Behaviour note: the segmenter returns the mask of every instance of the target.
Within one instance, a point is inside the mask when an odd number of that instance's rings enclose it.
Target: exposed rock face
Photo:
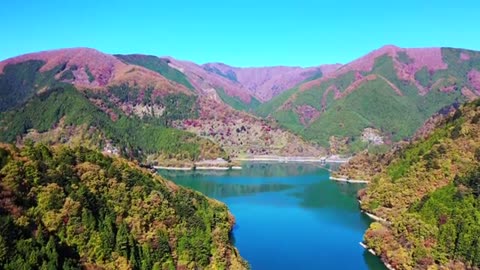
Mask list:
[[[148,116],[155,117],[159,117],[164,113],[165,109],[165,107],[154,104],[155,105],[147,105],[137,104],[131,107],[131,109],[133,114],[141,118]]]
[[[380,145],[384,144],[384,142],[383,138],[378,130],[371,128],[365,128],[362,134],[362,141],[367,142],[374,145]]]

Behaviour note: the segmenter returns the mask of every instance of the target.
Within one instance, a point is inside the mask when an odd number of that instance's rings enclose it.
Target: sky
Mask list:
[[[138,53],[173,57],[198,63],[221,62],[235,66],[270,66],[275,65],[308,66],[331,63],[346,63],[386,44],[392,44],[402,47],[432,47],[445,46],[480,50],[480,25],[479,20],[480,0],[404,0],[400,1],[370,0],[294,0],[290,1],[234,0],[168,0],[147,1],[67,0],[18,0],[12,1],[4,0],[0,6],[1,33],[0,50],[0,60],[26,53],[52,49],[76,47],[91,47],[106,53]]]

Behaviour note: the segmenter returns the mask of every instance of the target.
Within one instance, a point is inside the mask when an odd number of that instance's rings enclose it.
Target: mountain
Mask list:
[[[366,147],[387,144],[410,137],[422,124],[426,119],[444,107],[480,96],[480,53],[463,49],[439,48],[405,49],[393,46],[385,46],[339,68],[335,71],[320,78],[308,81],[284,92],[258,107],[256,111],[258,115],[275,119],[281,125],[310,140],[318,143],[325,147],[330,147],[332,152],[339,151],[357,151]]]
[[[0,130],[0,141],[9,142],[23,142],[26,138],[43,140],[49,143],[64,143],[88,145],[103,148],[105,151],[119,153],[129,157],[143,159],[150,155],[155,159],[181,159],[193,160],[226,156],[225,152],[211,141],[196,136],[170,127],[172,121],[198,115],[198,109],[195,105],[198,98],[190,89],[178,83],[169,80],[157,73],[143,67],[125,64],[116,58],[91,49],[80,48],[53,51],[30,54],[6,60],[0,63]]]
[[[199,107],[203,108],[198,118],[181,120],[175,122],[174,127],[197,134],[202,138],[206,138],[217,143],[232,157],[243,157],[253,155],[305,156],[322,156],[326,155],[326,151],[320,147],[310,143],[298,136],[269,121],[253,116],[245,112],[236,110],[214,99],[201,99]]]
[[[240,112],[222,100],[226,98],[237,102],[238,106],[247,106],[241,98],[254,100],[248,93],[239,91],[239,97],[230,96],[226,91],[209,88],[205,89],[191,75],[175,65],[176,60],[145,55],[109,55],[89,48],[76,48],[34,53],[16,57],[0,62],[0,130],[0,141],[22,143],[29,139],[46,143],[67,143],[73,145],[83,144],[102,149],[109,153],[119,154],[151,163],[171,161],[182,163],[205,159],[227,158],[245,154],[316,155],[320,153],[319,149],[292,134],[247,113]],[[207,72],[198,66],[199,71]]]
[[[172,58],[163,58],[169,61],[170,66],[182,72],[189,80],[198,92],[206,95],[213,96],[217,95],[227,104],[237,109],[247,110],[258,106],[261,103],[247,91],[243,87],[243,86],[220,75],[206,70],[201,66],[192,62],[179,60]]]
[[[0,145],[0,264],[2,269],[176,269],[247,269],[248,265],[240,256],[232,243],[231,235],[234,219],[224,204],[193,191],[176,185],[125,160],[105,156],[98,152],[81,147],[69,148],[64,146],[51,148],[41,144],[29,144],[19,149],[12,146]]]
[[[341,64],[325,65],[314,67],[305,68],[297,67],[280,66],[251,68],[243,68],[233,67],[220,63],[208,63],[201,66],[206,70],[224,77],[243,86],[248,92],[262,102],[268,101],[269,100],[286,90],[289,89],[306,80],[313,79],[325,76],[339,68]]]
[[[74,48],[72,49],[67,49],[48,51],[24,55],[5,60],[0,63],[0,74],[8,74],[15,73],[14,66],[17,67],[22,64],[27,63],[33,64],[24,70],[18,70],[27,73],[31,73],[38,72],[43,73],[50,72],[47,77],[70,83],[81,89],[101,89],[111,86],[125,84],[135,84],[141,87],[151,86],[155,88],[157,94],[178,93],[178,92],[189,94],[189,90],[182,85],[169,80],[157,73],[145,68],[138,66],[132,66],[124,63],[112,55],[105,54],[93,49],[85,48]],[[8,102],[12,100],[16,99],[17,104],[22,102],[32,94],[30,93],[24,93],[27,95],[21,95],[20,91],[3,87],[1,95],[6,95],[0,104],[0,111],[5,110]],[[35,86],[41,87],[47,82],[44,81]]]
[[[366,189],[358,193],[362,209],[379,217],[378,222],[372,223],[365,235],[365,244],[396,269],[478,269],[480,265],[480,166],[480,98],[457,109],[444,111],[429,120],[410,143],[403,143],[385,154],[374,155],[366,153],[356,156],[346,166],[342,166],[338,174],[355,179],[363,178],[371,181]]]
[[[244,68],[233,67],[222,63],[209,63],[201,65],[191,62],[178,60],[170,57],[168,58],[160,58],[171,67],[176,69],[185,74],[196,90],[207,94],[216,92],[222,101],[238,110],[251,111],[274,96],[306,80],[317,78],[329,73],[341,66],[338,64],[306,68],[281,66],[274,67]]]
[[[328,65],[308,68],[288,67],[238,68],[219,63],[197,64],[172,58],[138,54],[126,55],[111,55],[87,48],[67,49],[28,54],[0,62],[0,105],[0,122],[8,132],[1,135],[0,140],[7,142],[52,137],[41,134],[53,130],[64,135],[52,136],[60,140],[74,141],[70,135],[74,134],[89,138],[92,143],[113,151],[132,156],[141,156],[151,161],[168,159],[193,160],[254,154],[299,155],[307,156],[318,155],[325,152],[320,148],[327,148],[332,153],[353,153],[368,148],[374,151],[383,151],[394,143],[411,137],[427,118],[445,107],[480,97],[480,53],[463,49],[443,48],[405,49],[389,45],[381,48],[345,65]],[[71,87],[80,107],[89,107],[81,110],[99,110],[92,117],[79,113],[80,117],[70,117],[77,106],[57,106],[66,99],[64,90]],[[168,135],[179,145],[186,141],[188,146],[165,148]],[[87,132],[73,132],[75,128],[82,125],[95,127]],[[47,119],[34,118],[36,111],[47,113]],[[56,106],[42,106],[45,100]],[[215,144],[214,150],[210,151],[208,146]],[[102,139],[91,139],[96,136]]]
[[[183,85],[197,93],[196,105],[199,109],[198,115],[191,115],[187,118],[173,121],[172,126],[176,128],[194,133],[201,137],[209,139],[217,143],[232,157],[247,155],[276,155],[315,156],[326,153],[320,148],[316,147],[295,135],[281,128],[277,125],[254,116],[243,111],[250,111],[261,103],[241,87],[229,80],[217,74],[212,74],[200,66],[190,62],[182,61],[171,58],[162,58],[154,56],[138,55],[114,55],[128,64],[138,65],[159,73],[167,78]]]

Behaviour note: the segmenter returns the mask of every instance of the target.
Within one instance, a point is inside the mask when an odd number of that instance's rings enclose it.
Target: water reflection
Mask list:
[[[294,187],[291,185],[276,183],[254,185],[248,184],[242,184],[228,183],[220,184],[216,181],[212,181],[196,178],[198,177],[194,177],[187,179],[177,179],[174,181],[178,184],[191,188],[209,196],[219,199],[231,197],[244,196],[258,193],[269,192],[276,192],[286,190]]]
[[[356,203],[356,195],[361,186],[354,184],[346,184],[329,181],[321,181],[319,182],[307,185],[301,192],[294,193],[293,195],[301,199],[300,206],[308,208],[334,208],[352,212],[353,211],[358,212],[358,207]]]

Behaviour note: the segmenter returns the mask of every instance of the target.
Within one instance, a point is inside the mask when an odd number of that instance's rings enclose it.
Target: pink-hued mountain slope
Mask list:
[[[341,65],[337,64],[306,68],[296,67],[284,67],[238,68],[216,63],[200,65],[187,61],[183,61],[168,57],[171,66],[183,72],[198,92],[208,94],[215,90],[222,89],[227,95],[237,98],[248,105],[253,97],[261,101],[266,101],[284,91],[321,72],[324,76],[336,70]],[[75,77],[69,82],[80,88],[102,88],[112,85],[126,83],[134,83],[141,86],[153,86],[166,92],[172,92],[179,91],[188,93],[187,89],[183,86],[168,80],[156,72],[140,66],[128,64],[111,55],[89,48],[71,48],[27,54],[5,60],[0,63],[0,74],[5,66],[30,60],[41,60],[47,63],[39,70],[42,72],[50,70],[60,65],[66,64],[66,70],[70,69]],[[224,75],[233,74],[232,79]],[[59,73],[57,79],[63,74]]]
[[[425,67],[432,73],[438,70],[443,70],[448,68],[448,66],[443,60],[442,53],[442,49],[438,47],[434,48],[402,48],[392,45],[387,45],[371,52],[366,55],[347,64],[319,79],[308,82],[301,86],[301,90],[309,89],[320,84],[329,79],[338,77],[343,74],[352,71],[356,72],[357,81],[363,78],[362,77],[361,72],[368,72],[372,71],[376,59],[381,56],[386,55],[390,56],[392,58],[398,78],[405,81],[412,81],[419,90],[422,95],[429,91],[419,84],[415,79],[415,73]],[[400,58],[400,55],[406,56],[408,60],[403,62]],[[468,56],[464,54],[464,58]]]
[[[234,67],[221,63],[209,63],[202,65],[203,68],[215,74],[219,74],[230,79],[232,81],[237,82],[243,86],[246,90],[262,102],[267,101],[284,91],[293,87],[309,78],[310,78],[321,73],[323,76],[327,75],[341,67],[341,64],[323,65],[315,67],[302,68],[302,67],[277,66],[269,67],[260,67],[242,68]]]
[[[27,61],[40,60],[44,62],[38,71],[43,72],[53,71],[57,80],[72,84],[81,91],[88,89],[105,92],[108,102],[94,95],[88,97],[91,103],[103,111],[114,121],[118,121],[118,113],[112,109],[112,104],[127,115],[141,117],[162,115],[164,108],[160,105],[145,104],[142,100],[147,88],[152,90],[152,100],[159,96],[170,93],[183,93],[189,95],[196,95],[195,104],[199,108],[197,117],[174,121],[173,126],[177,128],[186,130],[208,138],[219,144],[233,156],[244,154],[260,154],[315,156],[321,154],[321,149],[305,141],[292,133],[248,113],[236,110],[222,101],[217,92],[214,88],[222,88],[229,95],[236,97],[246,103],[251,102],[252,96],[240,84],[218,75],[213,75],[194,63],[172,59],[168,62],[169,66],[183,72],[195,89],[188,89],[183,85],[170,80],[151,69],[123,60],[119,57],[103,53],[93,49],[83,48],[75,48],[41,52],[19,56],[0,62],[0,74],[4,73],[8,65],[23,63]],[[111,86],[115,86],[127,83],[135,88],[120,88],[128,91],[138,89],[138,97],[134,100],[120,98],[107,89]],[[67,71],[70,76],[64,76]],[[39,93],[42,89],[36,89]]]
[[[71,71],[74,78],[67,81],[80,88],[101,89],[112,85],[127,84],[134,84],[144,87],[148,86],[154,87],[157,92],[168,93],[173,93],[182,92],[186,94],[192,93],[185,87],[169,80],[157,73],[139,66],[126,64],[115,57],[90,48],[71,48],[67,49],[63,49],[27,54],[5,60],[0,63],[0,75],[6,65],[19,63],[31,60],[41,60],[46,63],[41,67],[40,72],[48,71],[60,65],[65,65],[64,70],[55,76],[58,80],[64,72]]]
[[[169,65],[174,68],[180,71],[186,75],[190,82],[195,88],[198,92],[206,94],[215,93],[215,91],[219,89],[223,89],[227,95],[238,98],[243,102],[249,104],[251,100],[252,95],[240,84],[217,74],[209,72],[204,69],[199,65],[192,62],[186,61],[178,60],[174,58],[168,57],[170,61]]]

